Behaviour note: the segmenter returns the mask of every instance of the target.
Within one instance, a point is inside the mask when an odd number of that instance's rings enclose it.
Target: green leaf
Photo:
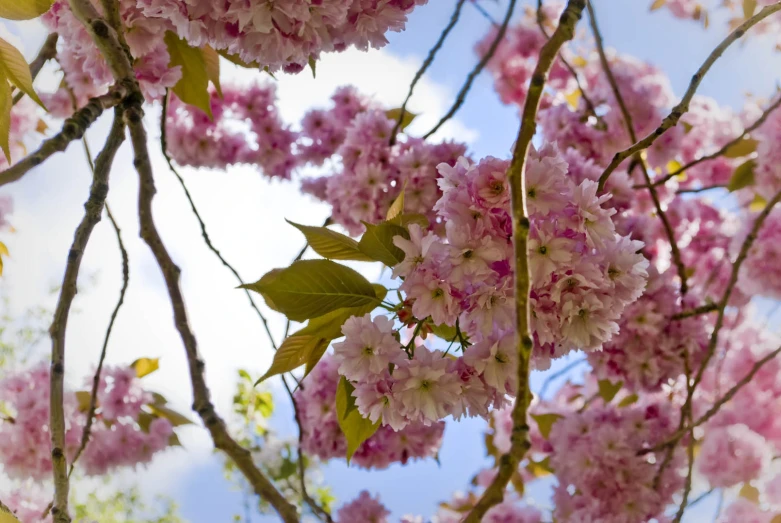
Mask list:
[[[374,260],[382,262],[388,267],[392,267],[403,261],[405,255],[403,251],[394,245],[392,240],[396,236],[401,236],[409,240],[409,234],[405,228],[399,225],[389,222],[385,222],[375,225],[363,222],[367,230],[359,241],[359,250]]]
[[[11,114],[13,103],[11,89],[1,69],[0,71],[0,146],[9,164],[12,162],[10,151],[10,145],[9,140],[10,136]]]
[[[169,437],[168,444],[168,446],[172,446],[181,447],[182,445],[176,433],[172,433]]]
[[[209,79],[203,54],[200,49],[191,47],[185,40],[179,38],[175,33],[167,31],[164,38],[170,58],[169,67],[181,66],[182,76],[172,90],[182,102],[199,108],[212,118],[208,88]]]
[[[636,402],[639,398],[637,394],[634,393],[629,395],[624,398],[618,403],[618,407],[625,407],[630,405]]]
[[[407,214],[402,214],[399,218],[398,223],[404,227],[406,227],[410,224],[415,223],[421,226],[421,228],[426,229],[428,228],[430,224],[428,219],[425,215],[418,213],[411,213]]]
[[[740,189],[754,185],[755,181],[754,170],[757,163],[753,160],[749,160],[737,167],[728,183],[727,188],[731,193]]]
[[[451,326],[444,324],[438,325],[432,325],[431,328],[432,333],[440,338],[449,342],[455,339],[457,335],[457,330],[455,326]]]
[[[223,49],[217,51],[218,54],[230,62],[243,68],[252,69],[260,69],[261,67],[259,63],[255,61],[249,63],[245,62],[240,58],[238,54],[229,53],[227,50]]]
[[[546,458],[538,462],[530,461],[526,468],[531,473],[533,477],[537,478],[546,476],[551,474],[554,472],[550,464],[550,458],[546,456]]]
[[[415,118],[418,115],[407,110],[406,109],[404,113],[404,117],[402,120],[400,128],[403,131]],[[401,114],[401,108],[396,108],[385,111],[386,117],[391,120],[398,121]]]
[[[286,220],[290,224],[300,230],[304,235],[310,247],[318,254],[328,259],[337,260],[370,261],[375,261],[359,250],[358,244],[359,243],[345,235],[341,234],[326,227],[319,227],[302,225]]]
[[[88,412],[91,404],[91,391],[76,391],[75,394],[78,404],[80,412]]]
[[[220,67],[219,56],[215,50],[207,45],[205,45],[200,49],[201,51],[208,79],[213,84],[218,95],[221,99],[223,96],[220,81]]]
[[[347,454],[346,456],[348,464],[354,454],[363,442],[370,438],[377,430],[381,423],[381,418],[375,423],[361,416],[355,405],[355,399],[352,395],[354,388],[351,383],[342,376],[337,388],[336,399],[336,410],[338,423],[344,434],[347,441]]]
[[[307,325],[286,339],[276,353],[270,369],[258,380],[256,384],[272,376],[293,370],[306,363],[305,375],[309,374],[322,357],[331,341],[342,336],[341,328],[348,319],[353,316],[363,316],[376,308],[377,302],[372,302],[371,304],[358,307],[342,308],[319,317],[311,319]],[[387,289],[380,285],[372,284],[378,301],[382,301],[387,293]]]
[[[159,358],[140,358],[131,363],[130,367],[135,369],[137,378],[142,378],[154,372],[159,369]]]
[[[404,208],[404,195],[406,187],[406,180],[401,191],[389,208],[386,217],[387,221],[400,224],[401,218]],[[396,220],[397,216],[400,219]]]
[[[308,64],[312,72],[313,78],[316,78],[316,60],[311,55],[308,60]]]
[[[275,354],[270,369],[255,383],[257,384],[273,376],[291,371],[305,364],[318,353],[317,360],[321,357],[328,345],[330,340],[314,335],[293,335],[286,338]]]
[[[0,38],[0,69],[2,73],[10,82],[44,109],[47,109],[34,90],[33,85],[33,81],[28,64],[21,53],[12,45]]]
[[[752,17],[756,9],[757,5],[757,0],[743,0],[742,5],[743,12],[744,18],[748,19]]]
[[[47,12],[53,3],[53,0],[0,0],[0,18],[12,20],[27,20],[35,18]]]
[[[160,417],[168,419],[174,427],[176,427],[194,423],[189,418],[167,407],[160,405],[148,405],[148,407],[152,413]]]
[[[605,403],[609,403],[616,395],[623,385],[622,380],[614,384],[608,380],[599,380],[598,383],[599,396],[603,399]]]
[[[285,458],[279,471],[279,475],[274,479],[279,480],[287,479],[288,478],[297,472],[297,464],[288,458]]]
[[[548,413],[544,414],[538,414],[540,415],[531,414],[531,417],[536,421],[541,435],[547,440],[549,437],[551,430],[553,426],[556,422],[564,417],[564,416],[554,413]]]
[[[300,260],[285,269],[275,269],[255,283],[240,286],[255,291],[262,295],[271,308],[284,314],[293,321],[301,321],[323,315],[338,309],[348,307],[357,307],[378,303],[374,287],[362,276],[354,270],[329,260]]]
[[[731,146],[725,151],[724,156],[728,158],[739,158],[747,156],[756,151],[758,141],[750,138],[743,138]]]

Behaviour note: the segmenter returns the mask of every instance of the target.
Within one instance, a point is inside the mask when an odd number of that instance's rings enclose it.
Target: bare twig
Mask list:
[[[0,172],[0,186],[19,180],[30,170],[39,165],[55,153],[64,151],[71,142],[81,138],[86,130],[94,123],[104,110],[118,105],[128,92],[126,87],[122,85],[116,85],[110,89],[107,94],[91,99],[84,107],[75,112],[72,116],[65,120],[61,131],[51,138],[44,141],[39,149],[4,171]]]
[[[36,78],[45,63],[56,56],[56,48],[59,35],[58,33],[51,33],[45,40],[37,56],[29,65],[29,67],[32,79]],[[17,104],[24,96],[24,92],[18,91],[13,98],[13,105]]]
[[[68,510],[68,497],[69,485],[65,452],[65,422],[63,402],[64,361],[65,353],[65,335],[70,307],[77,292],[77,280],[82,258],[94,226],[100,221],[108,191],[108,180],[111,167],[115,154],[122,142],[121,124],[117,124],[116,119],[103,150],[96,160],[92,185],[88,199],[84,206],[85,213],[75,232],[73,242],[70,248],[61,290],[50,331],[52,342],[50,400],[50,418],[53,472],[55,494],[52,512],[55,522],[66,523],[70,521]]]
[[[437,53],[441,48],[449,34],[457,23],[466,0],[458,0],[455,8],[449,22],[443,30],[434,46],[430,50],[428,55],[421,66],[416,73],[410,85],[408,93],[400,109],[400,113],[391,133],[390,144],[393,145],[396,140],[396,136],[401,126],[405,116],[407,104],[412,96],[415,86],[425,73],[429,66],[432,64]]]
[[[499,27],[497,33],[488,50],[468,75],[466,80],[458,94],[456,100],[449,110],[430,131],[423,136],[424,140],[438,131],[441,126],[454,116],[464,103],[474,81],[484,68],[493,56],[504,37],[516,5],[516,0],[509,0],[509,4],[502,23]]]
[[[479,2],[479,0],[473,0],[469,2],[486,20],[488,20],[494,27],[499,25],[493,18],[491,14],[487,12],[483,6]]]
[[[107,347],[116,318],[124,300],[129,281],[129,262],[128,255],[121,237],[121,233],[116,221],[113,216],[107,203],[105,207],[107,215],[115,231],[122,260],[122,267],[123,283],[118,300],[112,313],[105,335],[96,370],[93,377],[89,408],[87,414],[80,445],[70,465],[68,477],[72,475],[76,463],[88,444],[97,404],[97,394],[103,366],[107,352]],[[106,143],[106,147],[110,146],[117,149],[124,142],[125,136],[124,124],[120,108],[115,110],[115,117]],[[91,165],[94,172],[97,167]],[[91,157],[87,156],[92,165]]]
[[[297,450],[297,458],[298,462],[300,486],[302,497],[304,501],[320,519],[330,523],[334,523],[331,514],[317,503],[309,494],[306,486],[306,482],[304,457],[302,447],[304,434],[300,411],[298,405],[293,397],[293,393],[284,375],[282,375],[283,384],[292,401],[295,417],[299,430]]]
[[[199,354],[196,339],[189,325],[185,304],[179,285],[180,269],[171,258],[158,232],[152,213],[152,202],[156,191],[151,163],[147,147],[147,135],[143,125],[143,97],[135,77],[131,62],[117,33],[100,15],[89,0],[69,0],[72,11],[87,29],[106,60],[115,79],[119,83],[128,86],[129,94],[123,105],[125,122],[129,130],[134,152],[134,164],[139,175],[139,192],[138,207],[141,230],[141,236],[150,248],[163,275],[174,313],[174,322],[186,350],[194,400],[193,408],[200,416],[209,431],[216,448],[224,451],[236,464],[258,495],[269,502],[285,523],[299,522],[296,507],[289,503],[254,463],[250,452],[235,441],[230,435],[224,422],[219,416],[210,400],[210,392],[205,380],[204,371],[205,366]]]
[[[674,523],[680,523],[686,509],[690,492],[691,492],[694,460],[694,435],[690,434],[689,440],[687,442],[687,471],[681,503],[674,519]],[[683,354],[683,359],[687,392],[688,395],[693,395],[694,390],[691,381],[691,371],[688,348],[684,347]],[[690,401],[685,405],[681,415],[681,422],[684,423],[688,419],[689,423],[692,424],[692,405]],[[674,447],[670,447],[671,454]],[[661,477],[661,473],[657,477]]]
[[[781,105],[781,96],[776,101],[771,104],[761,115],[758,119],[749,126],[744,129],[742,133],[727,143],[721,148],[715,152],[696,159],[676,169],[653,183],[654,186],[662,185],[674,177],[703,162],[715,159],[725,154],[733,146],[747,137],[753,131],[762,125],[773,111]],[[696,189],[681,190],[677,193],[690,192],[699,192],[715,188],[727,187],[723,185],[717,185]],[[639,186],[638,189],[647,186]]]
[[[713,50],[702,65],[694,75],[686,92],[681,100],[672,110],[655,131],[630,147],[615,154],[612,160],[599,179],[599,190],[602,191],[610,175],[624,160],[649,147],[654,141],[668,130],[676,125],[681,117],[688,111],[690,103],[702,80],[711,67],[721,56],[728,47],[743,36],[749,29],[775,12],[781,10],[781,1],[763,8],[756,14],[741,24]]]
[[[639,164],[646,183],[649,187],[649,191],[656,210],[668,238],[671,248],[672,258],[681,282],[681,294],[686,295],[688,288],[686,270],[672,227],[663,209],[658,195],[651,183],[651,179],[645,161],[639,153],[635,153],[635,158]],[[593,2],[588,2],[589,19],[596,43],[602,66],[621,111],[628,133],[632,142],[636,142],[637,138],[631,114],[624,100],[617,82],[613,74],[605,52],[603,39],[599,29]]]
[[[512,412],[513,429],[511,435],[511,449],[500,458],[496,476],[466,518],[465,523],[478,523],[489,509],[503,500],[505,488],[529,448],[527,412],[530,399],[529,382],[529,365],[533,344],[529,328],[529,298],[530,280],[528,267],[527,242],[530,224],[526,213],[524,169],[529,148],[536,129],[536,117],[546,80],[553,63],[562,46],[574,36],[575,27],[585,7],[586,0],[569,0],[555,31],[542,48],[531,81],[522,116],[518,137],[515,144],[512,161],[507,175],[511,189],[514,252],[516,264],[515,274],[516,326],[518,341],[517,396]]]
[[[575,368],[587,362],[587,359],[583,358],[575,361],[569,364],[560,370],[554,373],[547,377],[540,390],[539,394],[540,398],[544,398],[547,391],[552,382],[561,377],[567,374]]]
[[[714,303],[710,303],[685,311],[683,311],[672,316],[671,319],[674,320],[680,320],[695,316],[717,311],[718,309],[718,304]]]

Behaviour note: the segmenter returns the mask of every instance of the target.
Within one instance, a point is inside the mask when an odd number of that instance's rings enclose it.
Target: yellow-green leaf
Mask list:
[[[404,209],[404,195],[406,187],[406,181],[405,181],[401,191],[389,208],[386,217],[387,221],[395,223],[399,223],[402,214]],[[398,216],[399,220],[395,220]]]
[[[400,129],[403,131],[415,118],[418,115],[407,110],[404,111],[404,116],[401,122]],[[401,108],[396,108],[385,111],[386,117],[391,120],[398,121],[401,114]]]
[[[730,158],[740,158],[748,155],[756,151],[756,148],[758,144],[757,140],[749,138],[743,138],[731,146],[725,151],[724,156]]]
[[[12,162],[10,151],[10,143],[9,143],[11,119],[11,112],[13,105],[11,90],[10,86],[2,70],[0,70],[0,146],[9,164]]]
[[[405,228],[394,223],[385,222],[375,225],[364,222],[366,231],[359,242],[359,250],[374,260],[381,262],[390,267],[392,267],[403,261],[405,256],[404,251],[394,245],[393,240],[394,236],[401,236],[406,239],[409,239],[409,234]]]
[[[530,461],[526,468],[528,472],[532,474],[533,477],[537,478],[546,476],[551,474],[554,472],[550,464],[550,460],[548,456],[546,458],[538,462]]]
[[[308,64],[312,72],[313,78],[316,78],[316,60],[311,55],[308,60]]]
[[[743,12],[744,18],[748,19],[748,18],[752,17],[756,9],[757,5],[757,0],[743,0],[742,5]]]
[[[744,483],[739,492],[740,496],[757,505],[759,501],[759,490],[755,487],[748,483]]]
[[[87,391],[76,391],[75,393],[77,400],[78,405],[81,412],[88,412],[91,404],[91,392]]]
[[[651,6],[650,9],[652,11],[656,10],[664,6],[665,5],[667,0],[655,0]]]
[[[53,3],[53,0],[0,0],[0,18],[12,20],[26,20],[33,19],[47,12]]]
[[[615,396],[621,388],[624,382],[620,381],[614,384],[608,380],[598,380],[598,390],[599,396],[603,399],[605,403],[609,403]]]
[[[271,308],[284,314],[293,321],[302,321],[320,316],[341,308],[361,306],[378,303],[375,290],[367,280],[354,270],[329,260],[301,260],[284,269],[277,269],[267,274],[257,282],[240,286],[260,293]]]
[[[577,109],[579,102],[582,97],[582,93],[581,93],[580,89],[576,89],[569,93],[565,95],[565,99],[572,109]]]
[[[432,325],[431,330],[434,335],[445,340],[449,342],[455,339],[457,335],[457,331],[456,327],[443,324],[438,325]]]
[[[618,403],[618,407],[625,407],[630,405],[636,402],[639,398],[637,394],[634,393],[629,395],[624,398]]]
[[[255,61],[249,63],[244,61],[240,58],[238,54],[229,53],[227,50],[222,49],[217,51],[218,54],[232,63],[239,66],[243,68],[254,69],[260,69],[260,64]]]
[[[547,413],[538,415],[532,414],[531,417],[536,421],[541,435],[547,440],[549,437],[551,430],[553,426],[556,422],[564,417],[564,416],[554,413]]]
[[[20,523],[16,516],[12,513],[10,509],[1,502],[0,503],[0,523]]]
[[[21,91],[43,108],[46,109],[43,103],[35,92],[33,86],[33,81],[28,64],[21,53],[12,45],[6,41],[0,38],[0,69],[6,78]]]
[[[328,259],[337,260],[370,261],[375,261],[359,250],[358,246],[358,242],[347,236],[327,228],[328,227],[319,227],[302,225],[286,220],[289,223],[298,229],[304,234],[309,245],[316,253]]]
[[[342,376],[337,388],[336,401],[336,410],[338,423],[344,434],[347,441],[347,454],[346,456],[348,464],[354,454],[363,442],[370,438],[377,430],[382,422],[379,418],[375,424],[361,416],[355,405],[355,399],[352,395],[354,388],[351,383]]]
[[[687,134],[693,129],[693,125],[685,121],[680,121],[680,125],[682,126],[684,130],[684,134]]]
[[[219,56],[215,50],[207,45],[205,45],[200,49],[201,51],[208,79],[213,84],[218,95],[221,99],[223,96],[220,81],[220,67]]]
[[[212,118],[208,88],[209,79],[203,54],[200,49],[191,47],[185,40],[179,38],[175,33],[167,31],[164,38],[170,58],[169,67],[181,66],[182,77],[173,88],[173,91],[182,102],[199,108]]]
[[[256,383],[257,384],[273,376],[291,371],[305,364],[314,356],[319,354],[317,361],[321,357],[328,345],[330,340],[314,335],[295,335],[287,337],[274,355],[271,367]]]
[[[136,371],[136,375],[139,379],[154,372],[159,369],[159,358],[141,358],[136,360],[130,365]]]
[[[297,335],[315,335],[332,340],[342,337],[341,329],[346,320],[353,316],[362,316],[374,310],[379,302],[383,300],[387,294],[387,289],[381,285],[377,284],[372,284],[377,300],[367,305],[356,307],[344,308],[333,311],[319,317],[311,319],[305,327],[295,333]]]
[[[753,160],[749,160],[737,167],[728,183],[727,187],[730,192],[732,192],[754,185],[755,182],[754,169],[757,163]]]
[[[148,407],[152,413],[160,417],[165,418],[170,421],[173,426],[176,427],[194,423],[189,418],[167,407],[160,405],[149,405]]]
[[[8,256],[9,256],[9,252],[6,246],[3,242],[0,242],[0,276],[2,276],[3,270],[3,255]]]
[[[767,204],[767,200],[758,194],[755,194],[754,199],[750,202],[749,207],[750,212],[759,212],[763,210]]]
[[[419,213],[410,213],[408,214],[402,214],[397,221],[401,226],[405,227],[413,223],[420,225],[422,229],[426,229],[430,226],[428,218],[424,215]]]

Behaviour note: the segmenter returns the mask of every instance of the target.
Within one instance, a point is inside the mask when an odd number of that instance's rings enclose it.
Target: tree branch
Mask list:
[[[505,488],[530,446],[528,435],[527,411],[530,399],[529,384],[529,366],[533,343],[529,327],[529,298],[530,282],[527,253],[527,241],[530,224],[526,213],[524,169],[529,148],[536,129],[536,117],[546,80],[553,63],[563,45],[573,38],[576,25],[586,4],[586,0],[569,0],[556,29],[550,38],[543,46],[530,83],[530,87],[525,103],[518,136],[514,148],[512,161],[508,173],[511,190],[513,221],[513,239],[516,264],[515,276],[516,324],[518,340],[517,396],[512,412],[513,425],[510,450],[500,458],[496,476],[466,518],[465,523],[479,523],[489,509],[503,500]]]
[[[473,83],[476,78],[494,55],[505,34],[516,5],[516,0],[509,0],[509,4],[505,16],[501,25],[498,29],[497,34],[486,53],[468,75],[466,80],[458,94],[456,100],[449,110],[430,131],[423,136],[425,140],[438,131],[441,126],[454,116],[464,103]]]
[[[100,117],[104,110],[118,105],[128,93],[127,87],[119,84],[111,88],[107,94],[92,99],[82,108],[77,111],[70,117],[66,119],[60,132],[51,138],[44,141],[39,149],[4,171],[0,172],[0,186],[19,180],[30,170],[39,165],[55,153],[64,151],[71,142],[81,138],[89,127]]]
[[[676,267],[681,284],[681,294],[686,295],[688,288],[686,270],[671,224],[663,209],[658,195],[652,184],[646,163],[638,151],[635,155],[635,159],[641,167],[641,171],[648,187],[654,205],[670,243],[673,262]],[[603,39],[599,29],[593,2],[588,2],[588,8],[590,23],[595,39],[602,66],[621,111],[628,132],[632,142],[636,142],[637,138],[633,123],[632,117],[624,100],[617,82],[613,74],[605,52]]]
[[[766,120],[773,111],[781,105],[781,96],[769,106],[768,106],[758,119],[749,126],[744,129],[742,133],[727,143],[721,148],[714,153],[700,157],[682,166],[653,183],[654,186],[662,185],[674,177],[703,162],[715,159],[725,154],[733,146],[747,137],[753,131],[760,127]],[[687,192],[697,192],[725,186],[721,185],[706,187],[695,189],[680,190],[678,193]],[[647,186],[634,187],[637,188],[643,188]]]
[[[55,492],[52,514],[55,522],[60,523],[70,522],[68,511],[68,496],[69,486],[66,457],[64,453],[65,444],[64,385],[65,335],[70,307],[77,292],[77,280],[82,258],[94,226],[100,221],[108,191],[108,180],[113,159],[123,139],[123,126],[116,119],[105,146],[96,161],[91,189],[85,208],[85,213],[75,233],[69,253],[62,285],[50,332],[52,342],[50,398],[50,422],[51,432],[53,473]]]
[[[180,270],[172,260],[158,233],[152,213],[152,202],[156,191],[152,169],[147,147],[147,136],[143,124],[143,96],[140,91],[130,59],[116,31],[101,17],[89,0],[69,0],[73,13],[85,26],[105,58],[116,81],[128,87],[129,93],[123,105],[125,122],[129,130],[134,152],[134,164],[139,175],[139,190],[138,209],[141,228],[141,236],[150,248],[163,275],[174,312],[174,322],[186,350],[194,400],[193,408],[200,416],[210,433],[216,448],[222,450],[231,457],[258,495],[269,502],[277,511],[285,523],[298,522],[297,508],[290,504],[254,463],[250,452],[237,443],[230,435],[224,422],[216,412],[210,400],[210,393],[204,377],[204,363],[199,356],[196,339],[190,328],[183,297],[179,286]]]
[[[59,33],[52,33],[48,35],[35,59],[29,64],[30,73],[33,80],[36,78],[45,63],[56,56],[56,48],[59,36]],[[20,91],[13,97],[13,105],[15,105],[23,98],[24,93]]]
[[[710,303],[685,311],[683,311],[672,316],[671,319],[674,320],[680,320],[699,315],[706,314],[712,312],[717,311],[719,307],[717,303]]]
[[[407,105],[413,93],[415,86],[425,73],[428,68],[433,62],[436,55],[442,46],[445,40],[458,21],[461,11],[466,0],[458,0],[450,20],[440,35],[435,45],[431,48],[427,57],[415,75],[410,85],[408,93],[401,107],[399,116],[391,133],[390,145],[394,144],[396,140],[396,136],[403,122]]]
[[[615,154],[612,160],[600,177],[598,187],[601,192],[604,188],[605,184],[612,173],[624,160],[649,147],[659,137],[677,124],[682,115],[688,111],[690,103],[704,76],[730,45],[742,37],[749,29],[775,12],[781,10],[781,2],[765,7],[738,27],[713,50],[698,70],[693,76],[689,86],[681,101],[676,105],[656,130],[629,148]]]

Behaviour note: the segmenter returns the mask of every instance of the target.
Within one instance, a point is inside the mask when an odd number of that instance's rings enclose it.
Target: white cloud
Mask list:
[[[205,246],[196,222],[181,189],[159,154],[156,110],[149,114],[150,143],[158,190],[154,206],[155,219],[171,255],[183,270],[182,283],[191,325],[198,340],[214,402],[221,413],[228,414],[237,368],[246,368],[256,376],[269,365],[272,353],[263,328],[231,275]],[[224,172],[182,171],[215,245],[246,280],[255,280],[272,268],[286,266],[303,245],[303,237],[284,222],[285,217],[299,223],[318,224],[328,215],[328,207],[300,194],[295,183],[266,180],[255,169],[243,167]],[[44,303],[53,308],[55,298],[49,289],[60,282],[73,232],[82,215],[91,177],[80,145],[74,142],[66,153],[58,155],[3,192],[14,196],[16,211],[11,220],[18,232],[1,236],[11,251],[2,280],[15,312]],[[165,395],[176,408],[187,413],[192,400],[184,350],[172,320],[172,314],[161,276],[148,248],[139,238],[136,214],[137,180],[129,148],[126,144],[117,156],[111,178],[109,202],[119,222],[130,257],[130,286],[112,336],[107,362],[124,366],[138,357],[161,357],[161,370],[145,379],[148,387]],[[316,81],[307,70],[294,77],[279,76],[278,93],[283,118],[294,123],[311,107],[326,106],[335,86],[351,84],[391,106],[400,106],[419,62],[402,60],[385,51],[351,52],[326,57],[318,64]],[[95,229],[84,258],[80,281],[82,293],[77,296],[67,330],[67,379],[73,387],[84,386],[81,380],[92,372],[121,285],[120,258],[113,230],[106,218]],[[142,474],[144,488],[152,492],[176,493],[177,482],[212,456],[210,439],[202,428],[185,428],[181,440],[189,452],[175,451],[161,458]],[[410,109],[421,114],[410,129],[413,133],[425,133],[448,107],[453,97],[449,90],[425,78],[418,84]],[[454,119],[438,135],[469,142],[477,134]],[[94,153],[98,151],[109,126],[107,115],[87,134]],[[224,64],[224,77],[242,80],[262,76]],[[268,312],[271,328],[280,337],[284,326],[281,317]],[[41,88],[51,90],[52,86],[43,78]],[[48,354],[48,343],[43,343],[42,354]],[[96,281],[90,284],[90,275],[97,275]],[[375,266],[369,275],[376,278]]]

